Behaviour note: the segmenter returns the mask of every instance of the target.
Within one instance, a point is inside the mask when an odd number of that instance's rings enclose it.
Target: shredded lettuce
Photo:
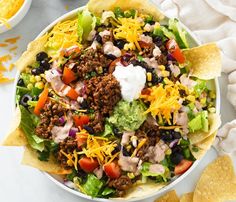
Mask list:
[[[104,137],[105,137],[109,135],[114,135],[112,127],[107,121],[105,125],[105,129],[104,132],[100,135]]]
[[[204,80],[197,79],[196,81],[197,83],[194,87],[194,91],[197,97],[199,97],[202,93],[203,92],[207,89],[206,81]]]
[[[170,173],[168,168],[167,167],[163,165],[165,168],[165,172],[163,173],[153,173],[149,171],[150,165],[152,165],[152,164],[148,162],[144,162],[142,165],[141,172],[142,176],[147,177],[158,177],[156,178],[159,182],[161,176],[162,181],[166,182],[168,177],[169,177]]]
[[[170,19],[169,22],[169,30],[171,30],[175,36],[175,39],[181,49],[188,48],[189,48],[189,46],[186,35],[187,35],[186,29],[185,31],[182,27],[181,29],[181,27],[178,20],[176,19]]]
[[[97,18],[90,13],[87,9],[86,9],[81,12],[78,13],[78,34],[79,42],[81,42],[87,40],[88,36],[89,36],[90,32],[94,30],[96,25],[97,19]]]
[[[82,185],[81,185],[86,194],[90,195],[90,196],[94,197],[98,196],[99,193],[104,184],[101,180],[99,180],[96,176],[92,174],[88,174],[87,179],[87,181]]]
[[[45,149],[45,144],[44,139],[41,138],[36,135],[35,135],[34,131],[35,127],[36,120],[35,122],[36,116],[35,115],[31,113],[26,109],[22,106],[20,104],[19,108],[20,106],[21,115],[21,119],[20,126],[24,132],[28,141],[28,142],[32,148],[41,152]]]
[[[114,194],[115,192],[115,190],[111,188],[107,187],[106,186],[102,192],[101,191],[101,196],[106,198],[107,197],[108,197]]]
[[[20,76],[23,80],[26,87],[30,82],[30,80],[31,74],[25,73],[21,73],[21,76]]]

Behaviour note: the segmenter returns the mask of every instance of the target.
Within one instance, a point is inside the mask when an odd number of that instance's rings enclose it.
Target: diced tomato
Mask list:
[[[70,83],[76,79],[76,75],[75,74],[70,68],[66,67],[64,67],[64,69],[62,79],[65,84],[69,84]]]
[[[118,164],[114,162],[110,162],[112,163],[105,164],[103,168],[107,176],[112,179],[116,179],[120,177],[121,173],[121,170]]]
[[[83,125],[84,125],[88,124],[90,119],[89,120],[89,116],[85,115],[78,116],[80,115],[76,115],[74,116],[73,117],[74,121],[76,126],[79,127],[81,127],[82,129]]]
[[[69,57],[73,58],[77,56],[80,52],[80,48],[78,46],[74,46],[65,50],[64,55],[65,57]]]
[[[77,99],[79,95],[73,88],[71,88],[66,95],[71,99],[73,100],[77,100]]]
[[[150,95],[151,94],[151,90],[148,88],[144,88],[141,92],[142,95]]]
[[[185,172],[190,168],[193,163],[194,162],[184,159],[177,165],[176,164],[174,171],[175,175],[179,175],[184,173]]]
[[[113,73],[115,69],[116,65],[116,63],[120,62],[121,61],[121,57],[120,57],[116,59],[110,63],[108,71],[109,73]]]
[[[93,172],[95,168],[97,168],[99,165],[98,161],[87,157],[84,157],[79,160],[79,164],[82,170],[83,170],[87,173]]]
[[[48,94],[49,92],[48,88],[45,87],[43,91],[39,97],[39,99],[34,109],[34,113],[37,115],[39,115],[41,110],[41,108],[42,110],[48,98]]]
[[[77,142],[77,146],[80,150],[81,148],[87,141],[88,134],[84,133],[85,134],[78,134],[76,137]]]
[[[185,61],[184,55],[183,54],[181,50],[178,45],[174,39],[171,39],[167,42],[166,47],[169,51],[172,56],[180,63],[184,63]]]
[[[141,48],[150,48],[151,47],[151,43],[147,43],[143,41],[140,41],[138,42]]]

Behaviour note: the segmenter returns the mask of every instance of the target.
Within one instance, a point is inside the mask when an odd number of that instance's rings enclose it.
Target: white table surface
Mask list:
[[[23,166],[20,164],[22,153],[22,148],[12,147],[0,147],[0,201],[3,202],[65,202],[89,201],[70,194],[58,187],[43,174],[34,168]],[[15,37],[20,35],[21,39],[17,43],[18,47],[13,62],[17,59],[26,48],[27,44],[36,37],[41,30],[60,16],[65,13],[68,12],[67,7],[71,10],[79,6],[85,5],[88,0],[33,0],[30,10],[23,20],[13,29],[4,34],[0,34],[0,44],[5,38]],[[13,83],[9,84],[3,85],[0,86],[0,142],[9,131],[13,110]],[[216,153],[212,148],[205,156],[193,172],[186,178],[175,186],[174,189],[180,194],[192,191],[202,171],[206,165],[216,158]],[[227,80],[224,74],[220,80],[221,94],[222,98],[221,109],[222,119],[223,123],[232,120],[236,114],[233,108],[226,99],[226,88]],[[1,56],[7,53],[6,49],[0,47],[0,56]],[[14,77],[16,70],[7,75]],[[149,202],[153,201],[155,197],[143,201]]]

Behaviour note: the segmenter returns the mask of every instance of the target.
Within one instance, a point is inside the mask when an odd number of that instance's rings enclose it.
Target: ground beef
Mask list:
[[[95,112],[95,114],[94,118],[91,119],[88,125],[89,127],[93,127],[92,128],[95,133],[98,133],[104,131],[104,123],[105,119],[104,116],[102,116],[100,112]]]
[[[162,54],[161,55],[156,57],[156,58],[158,65],[167,65],[168,62],[167,57],[166,55]]]
[[[98,111],[104,116],[111,114],[115,105],[121,100],[121,90],[119,82],[116,80],[114,76],[110,74],[105,76],[95,77],[86,82],[86,94],[88,97],[87,99],[91,106],[95,111]]]
[[[108,185],[110,187],[112,187],[116,189],[116,195],[120,197],[125,195],[125,191],[131,188],[132,184],[132,182],[130,178],[124,175],[123,175],[117,179],[111,180]]]
[[[75,149],[77,149],[77,142],[74,138],[70,137],[67,137],[64,141],[59,143],[59,147],[58,151],[55,155],[58,162],[59,163],[61,164],[63,168],[70,169],[70,166],[68,166],[67,161],[68,160],[67,157],[60,152],[61,150],[65,152],[67,154],[72,154]]]
[[[117,81],[113,75],[109,74],[109,75],[97,77],[94,77],[86,82],[85,84],[86,88],[87,101],[91,108],[96,111],[94,118],[90,123],[89,125],[93,127],[94,131],[95,132],[99,132],[103,131],[104,123],[104,117],[105,117],[112,113],[114,107],[121,99],[121,91],[119,82]]]
[[[142,57],[147,58],[152,58],[153,56],[153,51],[155,47],[154,44],[149,45],[151,46],[144,48],[142,51],[142,55],[141,53]]]
[[[61,124],[59,121],[59,117],[63,116],[67,111],[67,109],[63,108],[62,105],[59,104],[55,102],[49,101],[45,104],[45,105],[43,109],[42,108],[42,112],[40,115],[40,122],[38,126],[37,126],[35,130],[35,134],[40,137],[46,139],[51,139],[52,137],[51,131],[54,126],[61,126]]]
[[[94,50],[93,48],[88,48],[90,49],[84,50],[84,53],[78,58],[78,62],[77,71],[79,78],[84,79],[86,79],[86,77],[89,73],[94,72],[98,73],[96,74],[101,74],[102,72],[100,71],[105,71],[108,67],[111,62],[111,60],[104,56],[104,55],[101,50],[101,49]]]

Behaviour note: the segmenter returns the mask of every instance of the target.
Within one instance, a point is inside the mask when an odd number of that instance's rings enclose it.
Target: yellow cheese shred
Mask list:
[[[114,37],[117,39],[124,39],[128,41],[129,42],[128,46],[125,46],[129,49],[135,49],[135,46],[140,52],[141,50],[141,49],[138,42],[140,38],[140,34],[141,36],[143,32],[142,28],[143,24],[143,22],[140,22],[137,18],[137,13],[136,16],[133,20],[133,18],[119,18],[118,21],[120,22],[120,26],[119,24],[118,27],[113,30]]]
[[[88,135],[87,140],[87,147],[82,149],[82,151],[77,153],[80,154],[85,154],[87,157],[92,158],[96,158],[98,161],[100,165],[102,165],[106,163],[111,159],[114,160],[114,159],[117,155],[118,154],[113,155],[112,152],[115,148],[117,144],[117,143],[110,141],[106,138],[90,135]]]
[[[163,117],[167,122],[170,126],[171,124],[171,120],[170,122],[171,117],[171,113],[173,113],[179,110],[181,106],[179,102],[180,97],[178,85],[173,83],[174,82],[169,82],[169,83],[165,85],[161,84],[158,86],[154,86],[149,89],[151,94],[147,95],[141,95],[140,97],[144,99],[144,101],[146,101],[150,102],[150,107],[146,110],[145,114],[150,113],[154,117],[158,116],[161,121]]]
[[[76,45],[80,47],[81,46],[78,41],[78,36],[77,32],[78,26],[78,20],[76,19],[74,20],[69,20],[58,23],[52,30],[49,34],[48,40],[45,46],[48,50],[50,56],[57,56],[58,52],[58,50],[68,48],[72,46],[76,46]]]

